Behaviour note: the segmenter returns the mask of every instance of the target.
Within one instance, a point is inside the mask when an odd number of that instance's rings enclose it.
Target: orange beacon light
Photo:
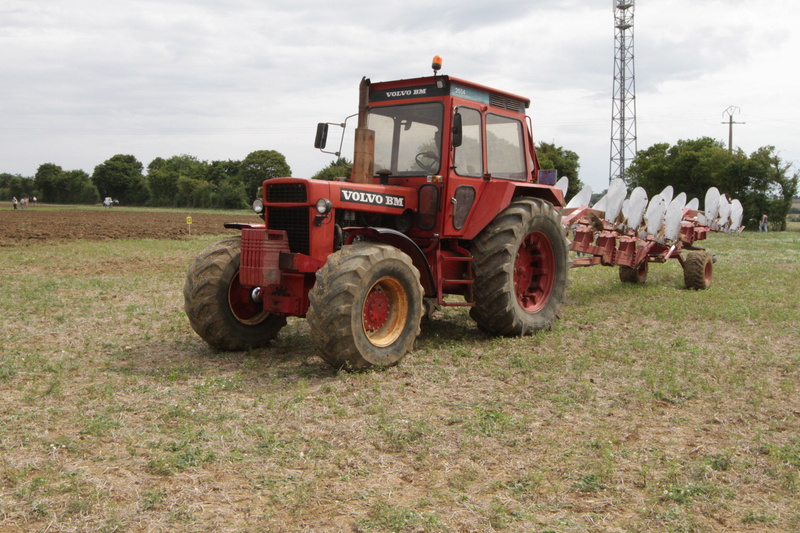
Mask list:
[[[434,70],[434,74],[440,70],[442,66],[442,61],[443,63],[441,56],[437,55],[433,57],[432,64],[432,69]]]

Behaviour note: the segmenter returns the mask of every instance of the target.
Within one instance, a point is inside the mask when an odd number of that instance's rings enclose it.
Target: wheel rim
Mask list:
[[[408,295],[398,280],[389,277],[385,277],[380,279],[370,288],[364,301],[362,312],[362,326],[367,339],[374,345],[380,347],[388,346],[398,339],[403,331],[408,314]]]
[[[517,253],[514,268],[514,282],[517,299],[522,308],[529,313],[534,313],[540,311],[548,301],[554,285],[555,277],[555,260],[551,243],[545,234],[541,232],[532,232],[525,237]]]
[[[712,265],[712,261],[709,259],[707,259],[704,268],[704,276],[705,284],[708,285],[711,283],[713,269]]]
[[[235,319],[246,325],[255,325],[260,323],[270,314],[263,309],[263,304],[254,302],[252,298],[250,289],[242,286],[239,282],[239,273],[237,272],[234,276],[230,284],[228,292],[228,299],[229,307]]]
[[[648,262],[644,261],[641,265],[636,268],[636,275],[637,281],[641,282],[646,278],[648,271]]]

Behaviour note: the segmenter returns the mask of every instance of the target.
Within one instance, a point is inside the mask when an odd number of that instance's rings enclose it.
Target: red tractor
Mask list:
[[[482,331],[492,335],[513,336],[529,334],[552,325],[565,298],[570,264],[566,235],[559,210],[564,204],[563,191],[556,187],[551,173],[540,173],[527,111],[529,99],[438,73],[439,61],[435,61],[433,76],[377,83],[362,79],[352,174],[346,181],[326,181],[285,177],[263,182],[263,197],[253,204],[264,223],[228,223],[224,227],[239,229],[242,235],[225,239],[204,250],[190,267],[184,289],[186,313],[194,330],[212,346],[226,351],[261,347],[276,337],[289,316],[305,317],[322,358],[335,368],[357,369],[393,366],[412,349],[424,314],[438,306],[470,306],[470,315]],[[319,124],[315,147],[325,149],[328,125]]]

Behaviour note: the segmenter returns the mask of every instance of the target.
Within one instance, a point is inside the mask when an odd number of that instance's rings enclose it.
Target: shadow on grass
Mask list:
[[[226,352],[212,348],[197,336],[189,335],[181,339],[154,340],[116,347],[109,354],[106,370],[166,383],[176,383],[232,376],[243,382],[286,380],[287,384],[303,380],[328,379],[348,371],[337,371],[324,362],[318,354],[305,319],[291,319],[275,339],[265,347],[251,350]],[[414,349],[449,350],[457,347],[468,352],[474,346],[491,341],[492,337],[481,332],[470,318],[466,308],[446,308],[436,313],[435,318],[422,320],[421,332]]]
[[[307,334],[290,334],[284,337],[280,336],[264,348],[229,352],[214,349],[199,339],[181,342],[156,341],[125,347],[111,354],[107,369],[114,372],[166,382],[178,382],[232,375],[243,381],[282,379],[290,381],[312,378],[328,378],[337,373],[319,358]]]
[[[437,311],[431,319],[423,319],[421,326],[421,332],[416,344],[417,349],[424,347],[434,349],[443,348],[456,344],[466,346],[490,341],[493,337],[479,330],[476,324],[469,316],[469,307],[449,307]]]

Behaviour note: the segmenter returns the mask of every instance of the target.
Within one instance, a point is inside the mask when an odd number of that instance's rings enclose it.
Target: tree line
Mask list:
[[[118,154],[96,166],[91,176],[83,170],[66,170],[52,162],[40,165],[32,178],[5,173],[0,174],[0,197],[7,198],[37,197],[38,201],[63,204],[94,204],[109,196],[123,205],[144,206],[213,208],[237,209],[248,206],[256,196],[258,189],[265,179],[292,175],[284,155],[274,150],[253,151],[240,161],[202,161],[191,155],[178,155],[167,159],[159,157],[150,162],[145,173],[143,164],[131,155]]]
[[[752,229],[756,229],[762,213],[767,213],[771,228],[782,231],[786,229],[786,220],[792,206],[792,200],[798,193],[798,172],[792,172],[792,164],[782,161],[774,146],[763,146],[748,156],[743,150],[729,151],[722,142],[708,137],[692,140],[680,140],[674,145],[659,143],[638,152],[628,169],[627,178],[629,187],[643,186],[650,198],[669,185],[673,186],[675,193],[685,192],[689,199],[695,197],[699,199],[702,207],[706,192],[712,186],[733,198],[739,199],[744,209],[743,224]]]
[[[118,154],[96,166],[91,175],[82,170],[66,170],[54,163],[41,164],[32,178],[0,172],[0,198],[36,197],[39,201],[62,204],[95,204],[109,196],[123,205],[169,207],[188,207],[233,209],[247,207],[255,197],[264,180],[291,175],[291,169],[282,153],[272,150],[260,150],[248,154],[243,161],[202,161],[191,155],[178,155],[166,159],[159,157],[150,162],[146,169],[133,155]],[[537,149],[545,168],[559,168],[559,175],[570,176],[570,188],[577,192],[580,188],[578,155],[573,152],[543,142]],[[330,180],[349,176],[352,163],[341,156],[313,175],[312,179]]]
[[[0,198],[36,197],[43,202],[70,204],[94,204],[106,197],[114,198],[124,205],[171,207],[242,208],[250,204],[264,180],[291,175],[291,170],[282,153],[272,150],[260,150],[248,154],[243,161],[202,161],[193,156],[185,155],[153,159],[146,169],[133,155],[116,155],[97,166],[91,176],[82,170],[65,170],[53,163],[42,164],[32,178],[0,173]],[[703,201],[707,190],[713,186],[742,202],[747,227],[755,228],[762,213],[767,213],[774,229],[784,230],[793,197],[798,194],[798,172],[792,172],[792,164],[782,161],[774,146],[764,146],[748,156],[741,149],[729,152],[721,141],[703,137],[695,140],[680,140],[674,145],[659,143],[638,152],[627,171],[627,184],[631,189],[641,185],[651,197],[670,185],[678,192],[685,192],[689,198],[696,197]],[[583,186],[579,177],[579,156],[574,152],[554,144],[541,142],[536,147],[542,168],[557,169],[559,177],[566,176],[571,180],[566,198],[574,196]],[[312,179],[332,179],[349,176],[352,163],[344,158],[338,158],[312,176]]]

